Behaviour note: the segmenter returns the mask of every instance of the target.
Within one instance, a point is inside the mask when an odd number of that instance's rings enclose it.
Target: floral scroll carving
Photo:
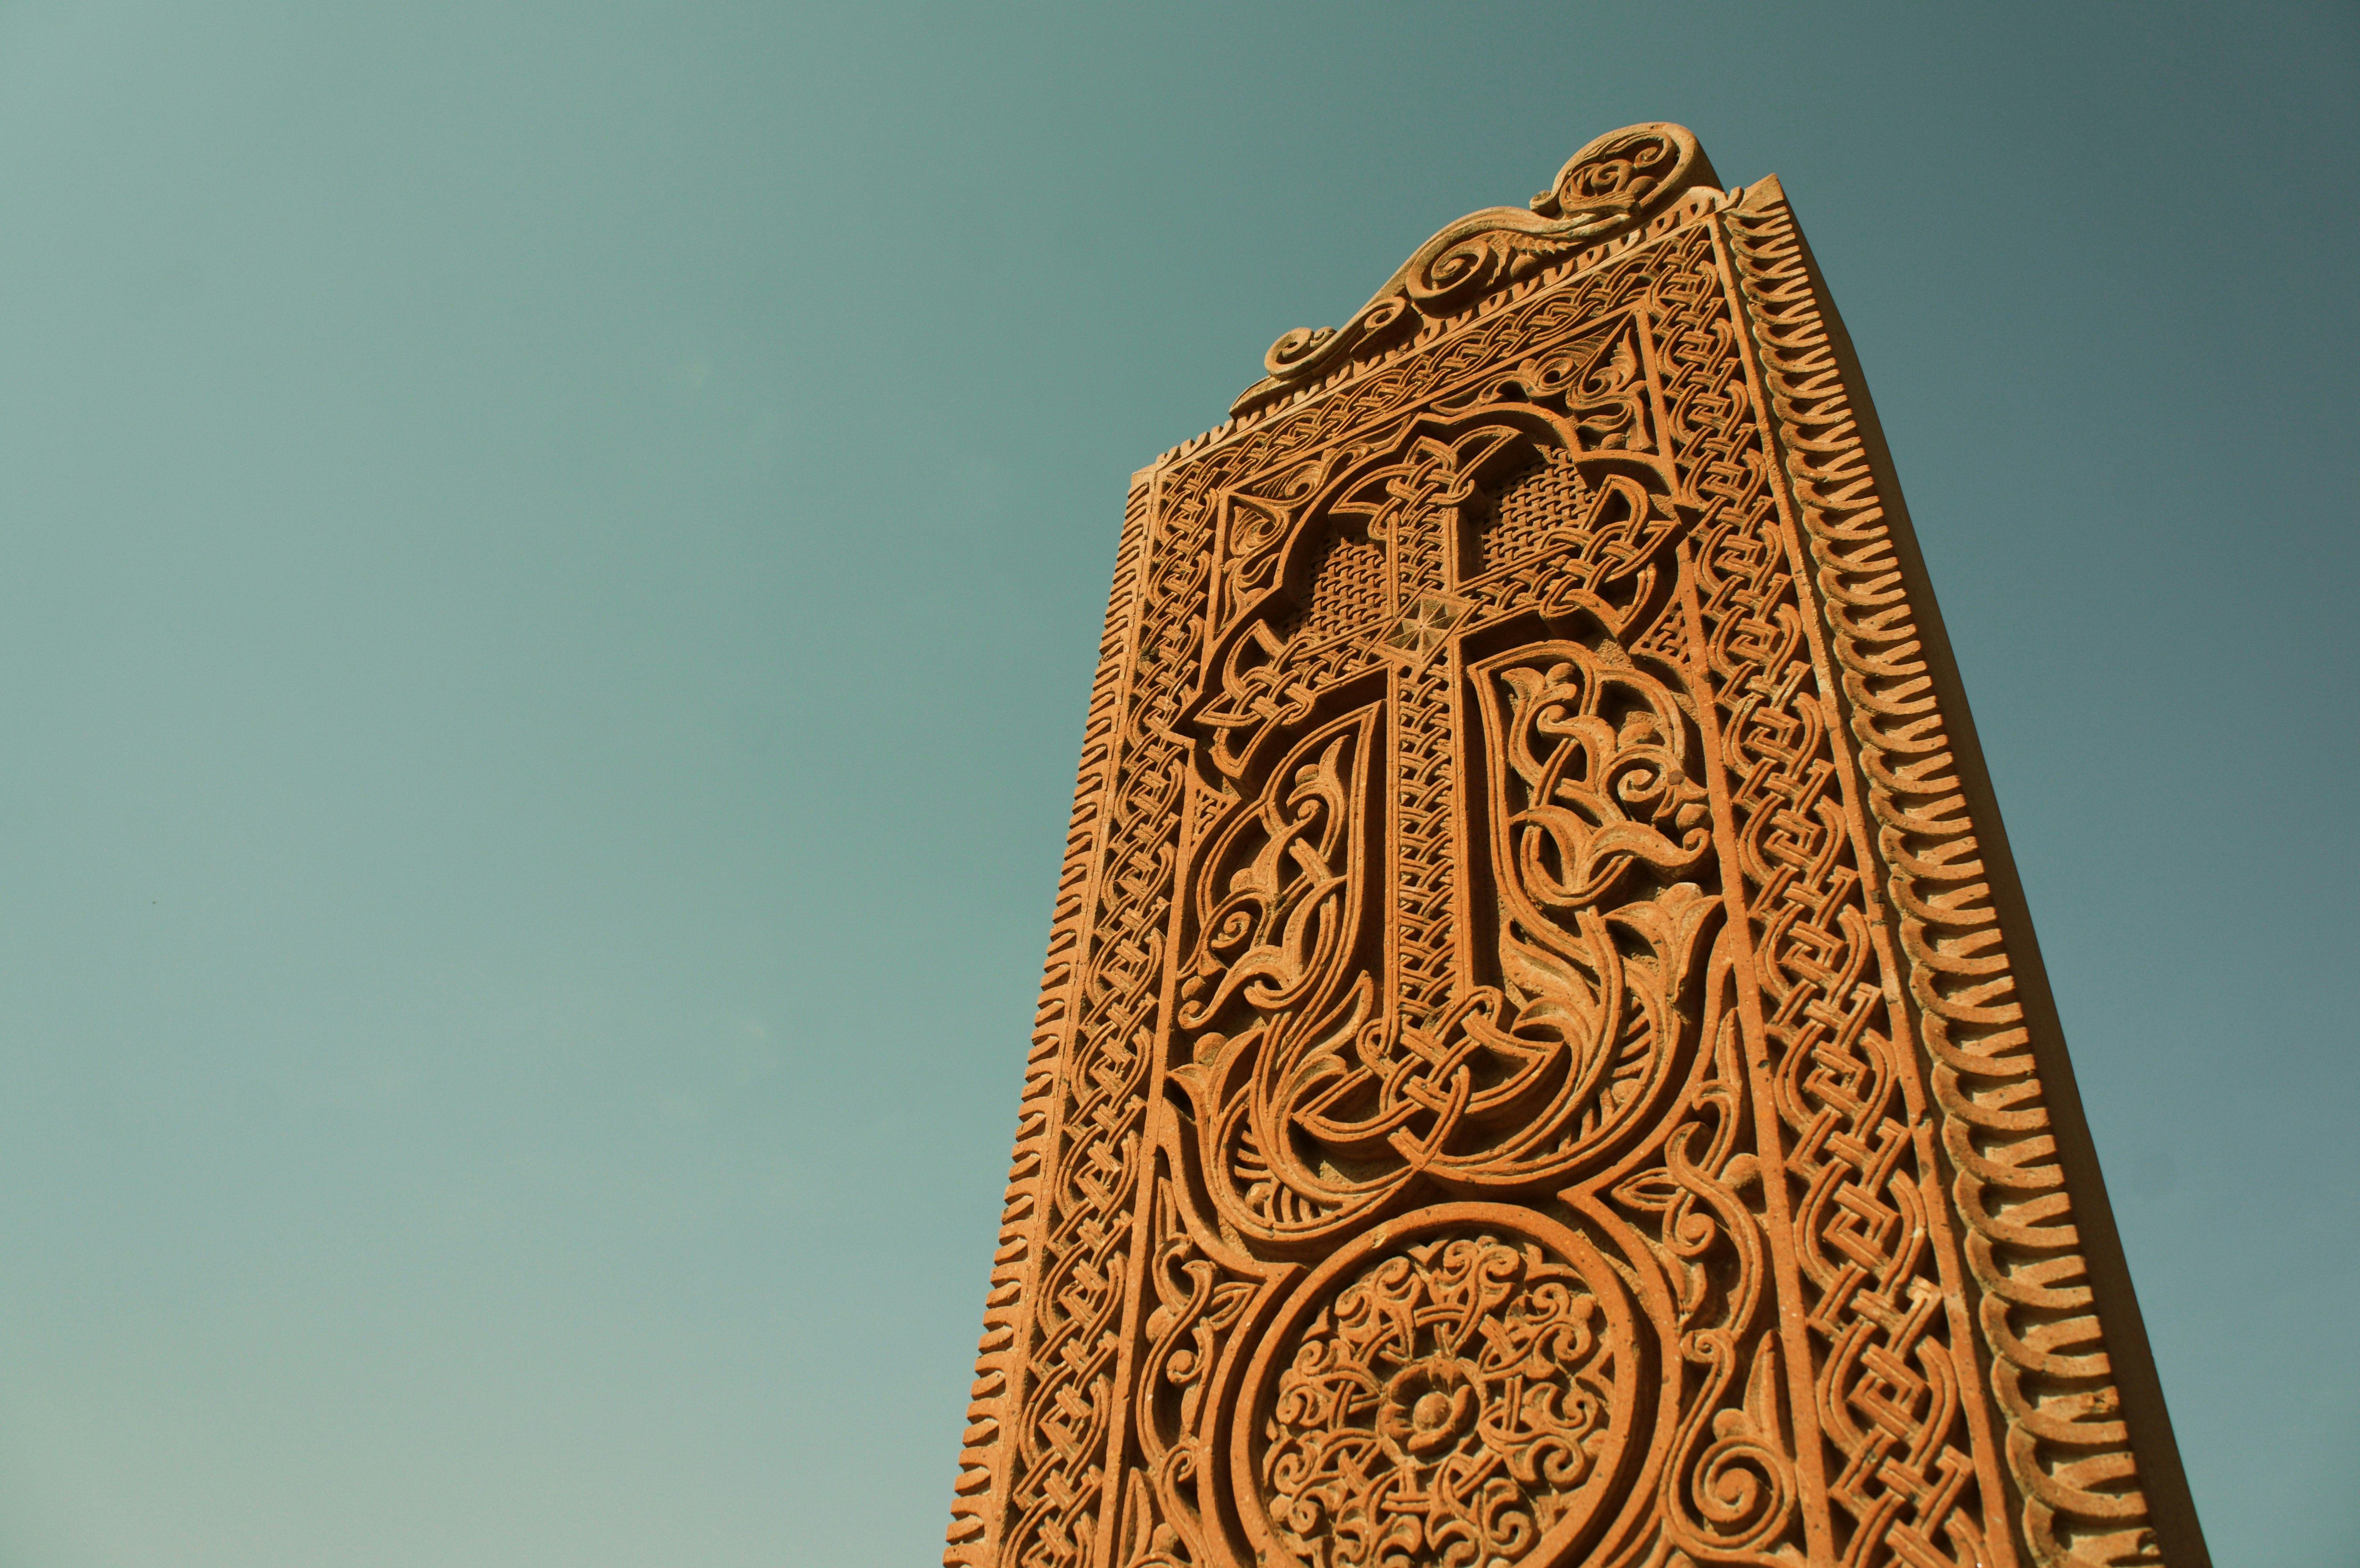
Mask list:
[[[1775,182],[1723,193],[1688,132],[1642,125],[1585,147],[1528,210],[1487,209],[1442,230],[1338,332],[1282,338],[1229,423],[1168,453],[1134,483],[1101,653],[946,1556],[970,1568],[1573,1568],[2202,1564],[2165,1429],[2131,1420],[2119,1385],[2128,1297],[2103,1297],[2051,1105],[1997,906],[1921,624],[1817,283]]]
[[[1720,906],[1686,876],[1710,869],[1705,792],[1696,780],[1688,725],[1666,687],[1631,665],[1569,642],[1533,648],[1476,668],[1493,827],[1489,850],[1502,904],[1491,984],[1470,984],[1441,1009],[1413,1020],[1379,985],[1360,934],[1376,857],[1355,844],[1379,713],[1371,707],[1315,732],[1273,769],[1270,788],[1213,837],[1197,875],[1201,937],[1174,1018],[1182,1031],[1202,1029],[1172,1079],[1204,1105],[1205,1160],[1221,1212],[1241,1233],[1275,1245],[1316,1240],[1387,1204],[1421,1180],[1455,1192],[1524,1187],[1566,1177],[1659,1098],[1691,1037],[1697,962]]]

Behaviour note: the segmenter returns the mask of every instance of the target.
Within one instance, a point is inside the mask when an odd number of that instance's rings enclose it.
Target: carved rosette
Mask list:
[[[1647,1360],[1626,1289],[1586,1238],[1522,1210],[1463,1203],[1415,1213],[1341,1253],[1306,1280],[1282,1310],[1249,1377],[1250,1395],[1240,1405],[1240,1467],[1251,1476],[1250,1527],[1274,1563],[1290,1559],[1309,1568],[1393,1568],[1553,1561],[1590,1533],[1601,1510],[1616,1507],[1644,1413]]]

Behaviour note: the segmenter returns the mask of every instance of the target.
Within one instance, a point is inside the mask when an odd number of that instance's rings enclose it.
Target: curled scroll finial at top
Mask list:
[[[1662,204],[1660,201],[1714,177],[1694,136],[1684,127],[1666,123],[1646,123],[1612,131],[1580,148],[1560,169],[1552,187],[1531,199],[1530,209],[1544,218],[1597,217],[1614,222]]]
[[[1695,136],[1682,125],[1646,122],[1611,132],[1582,147],[1560,169],[1551,188],[1532,199],[1526,210],[1494,206],[1466,215],[1430,236],[1342,328],[1293,329],[1273,343],[1264,359],[1265,376],[1232,404],[1232,415],[1244,414],[1415,331],[1421,321],[1447,315],[1565,256],[1644,223],[1689,188],[1718,181]]]

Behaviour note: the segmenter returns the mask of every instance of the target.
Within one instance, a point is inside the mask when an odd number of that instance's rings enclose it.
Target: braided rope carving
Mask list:
[[[2108,1568],[2158,1560],[2047,1111],[1990,888],[1886,520],[1791,212],[1775,181],[1765,181],[1726,217],[1793,493],[1813,562],[1907,963],[1965,1238],[2011,1473],[2021,1495],[2020,1523],[2035,1561],[2048,1568]]]
[[[1090,887],[1101,851],[1101,827],[1111,786],[1148,507],[1148,485],[1137,481],[1130,493],[1085,724],[1077,782],[1054,909],[1045,968],[1028,1051],[1010,1176],[987,1294],[983,1329],[957,1471],[945,1561],[952,1568],[978,1568],[999,1558],[998,1531],[1017,1465],[995,1461],[1022,1403],[1026,1337],[1032,1327],[1039,1259],[1050,1205],[1044,1192],[1057,1105],[1057,1068],[1071,1044],[1091,909]]]

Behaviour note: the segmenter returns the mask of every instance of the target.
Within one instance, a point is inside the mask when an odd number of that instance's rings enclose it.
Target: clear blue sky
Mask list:
[[[0,1568],[898,1568],[935,1555],[1124,476],[1220,416],[1281,329],[1340,320],[1435,226],[1476,205],[1520,201],[1595,133],[1655,117],[1695,127],[1727,181],[1785,177],[1874,387],[1997,777],[2196,1493],[2223,1568],[2360,1562],[2360,1212],[2355,819],[2360,15],[2352,5],[1834,7],[1507,5],[798,6],[791,4],[35,0],[0,5]]]

